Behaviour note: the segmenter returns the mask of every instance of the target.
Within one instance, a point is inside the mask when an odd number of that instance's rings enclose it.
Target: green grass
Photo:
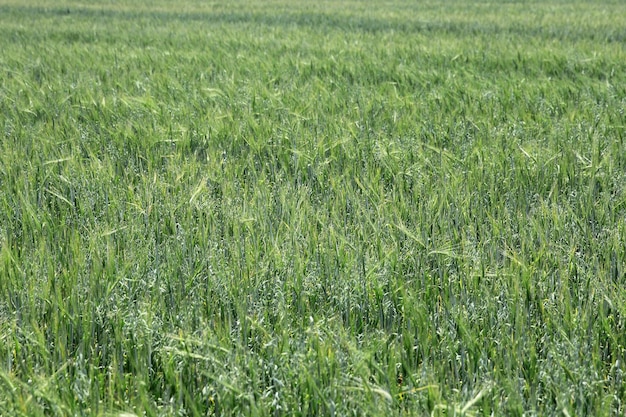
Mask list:
[[[176,2],[0,0],[0,416],[402,415],[576,415],[617,416],[625,413],[626,299],[626,5],[619,1],[576,2],[354,1],[312,2],[301,1]]]

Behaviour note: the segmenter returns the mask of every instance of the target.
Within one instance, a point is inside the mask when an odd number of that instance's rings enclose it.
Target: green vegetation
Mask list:
[[[626,3],[619,1],[468,2],[464,1],[287,1],[181,2],[0,0],[0,416],[404,415],[595,415],[624,415],[626,407]]]

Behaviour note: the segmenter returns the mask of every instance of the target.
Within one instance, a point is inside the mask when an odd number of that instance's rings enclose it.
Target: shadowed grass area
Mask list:
[[[626,393],[623,382],[626,338],[626,155],[624,144],[626,91],[625,6],[620,2],[369,2],[133,2],[28,1],[0,3],[0,332],[0,415],[254,415],[622,415]]]

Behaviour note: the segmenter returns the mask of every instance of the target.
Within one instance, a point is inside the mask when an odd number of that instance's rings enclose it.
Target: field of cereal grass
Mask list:
[[[625,413],[626,295],[626,5],[618,1],[325,1],[173,2],[0,0],[0,416],[395,415],[578,415],[617,416]]]

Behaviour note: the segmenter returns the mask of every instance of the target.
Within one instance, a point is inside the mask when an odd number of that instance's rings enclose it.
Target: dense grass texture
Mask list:
[[[619,1],[373,1],[88,1],[0,0],[0,416],[349,416],[625,415],[626,411],[626,115],[626,3]]]

